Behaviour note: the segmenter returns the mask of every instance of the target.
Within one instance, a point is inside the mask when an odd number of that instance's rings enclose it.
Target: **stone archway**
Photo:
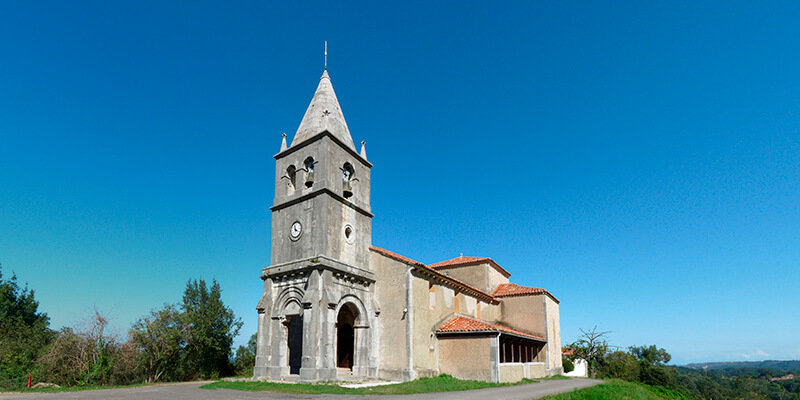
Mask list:
[[[337,352],[336,357],[337,367],[352,370],[356,360],[355,347],[356,340],[355,333],[355,329],[359,315],[358,309],[348,302],[340,308],[337,318],[336,327],[336,346]]]

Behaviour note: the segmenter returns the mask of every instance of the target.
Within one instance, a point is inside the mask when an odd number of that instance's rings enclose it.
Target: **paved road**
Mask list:
[[[566,392],[602,383],[602,381],[587,379],[573,379],[569,380],[553,380],[521,385],[477,390],[407,395],[380,395],[372,396],[350,395],[304,395],[266,392],[248,392],[222,389],[212,390],[199,389],[202,383],[195,382],[144,387],[55,393],[30,393],[0,394],[0,400],[20,399],[25,400],[47,399],[130,400],[210,400],[223,399],[230,400],[275,399],[343,400],[440,400],[456,398],[460,400],[506,399],[511,400],[522,400],[533,399],[548,395]]]

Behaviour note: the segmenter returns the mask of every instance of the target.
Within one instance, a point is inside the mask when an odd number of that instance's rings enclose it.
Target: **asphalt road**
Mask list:
[[[521,385],[477,390],[406,395],[377,395],[373,396],[324,394],[320,395],[304,395],[266,392],[248,392],[224,389],[210,390],[198,389],[203,383],[195,382],[131,388],[52,393],[0,393],[0,400],[21,399],[25,400],[44,399],[132,400],[203,400],[226,399],[234,400],[265,399],[279,399],[344,400],[400,400],[441,400],[446,399],[473,400],[496,399],[521,400],[534,399],[548,395],[566,392],[603,383],[599,380],[575,379],[568,380],[553,380]]]

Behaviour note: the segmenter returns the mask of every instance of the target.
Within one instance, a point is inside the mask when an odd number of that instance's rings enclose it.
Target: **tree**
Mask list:
[[[635,357],[623,351],[618,350],[605,357],[602,369],[602,373],[603,377],[621,379],[629,381],[636,380],[639,376],[639,364],[635,358]]]
[[[236,317],[232,310],[224,305],[221,299],[221,290],[217,281],[213,280],[210,290],[203,279],[188,281],[183,297],[182,309],[188,326],[188,334],[184,356],[184,364],[188,371],[194,371],[204,378],[215,378],[233,373],[233,366],[230,359],[232,344],[242,325],[241,319]]]
[[[611,331],[598,332],[596,325],[590,330],[580,329],[581,335],[577,341],[570,345],[574,350],[574,358],[582,358],[587,361],[590,375],[594,375],[602,363],[608,351],[607,335]]]
[[[663,348],[659,348],[655,345],[648,346],[633,346],[629,347],[629,351],[638,361],[646,363],[650,365],[663,365],[667,363],[671,360],[671,355]]]
[[[251,374],[254,368],[257,345],[257,333],[254,333],[248,340],[247,346],[239,346],[236,351],[234,359],[234,364],[237,374],[242,375]]]
[[[35,300],[34,291],[26,286],[22,288],[18,285],[16,275],[12,274],[11,278],[7,280],[2,280],[2,270],[0,266],[0,381],[17,378],[35,372],[35,361],[46,347],[53,340],[54,333],[49,327],[49,318],[46,313],[38,311],[39,302]]]
[[[673,374],[665,364],[671,360],[671,356],[664,348],[659,348],[654,344],[649,346],[633,346],[629,347],[629,353],[639,361],[639,376],[638,380],[649,385],[660,386],[668,388],[676,388],[677,382]]]
[[[129,332],[130,341],[137,350],[140,358],[140,366],[147,382],[154,382],[166,377],[166,380],[181,379],[181,353],[186,344],[188,329],[186,320],[176,305],[165,304],[163,308],[152,310],[150,314],[139,319],[132,326]]]

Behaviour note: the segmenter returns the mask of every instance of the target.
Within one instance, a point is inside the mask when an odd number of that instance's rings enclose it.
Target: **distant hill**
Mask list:
[[[764,368],[778,370],[790,370],[795,371],[800,370],[800,360],[783,361],[777,360],[768,360],[766,361],[742,362],[719,362],[693,363],[685,365],[685,367],[695,369],[702,370],[704,369],[713,370],[735,368],[748,368],[757,369]]]

